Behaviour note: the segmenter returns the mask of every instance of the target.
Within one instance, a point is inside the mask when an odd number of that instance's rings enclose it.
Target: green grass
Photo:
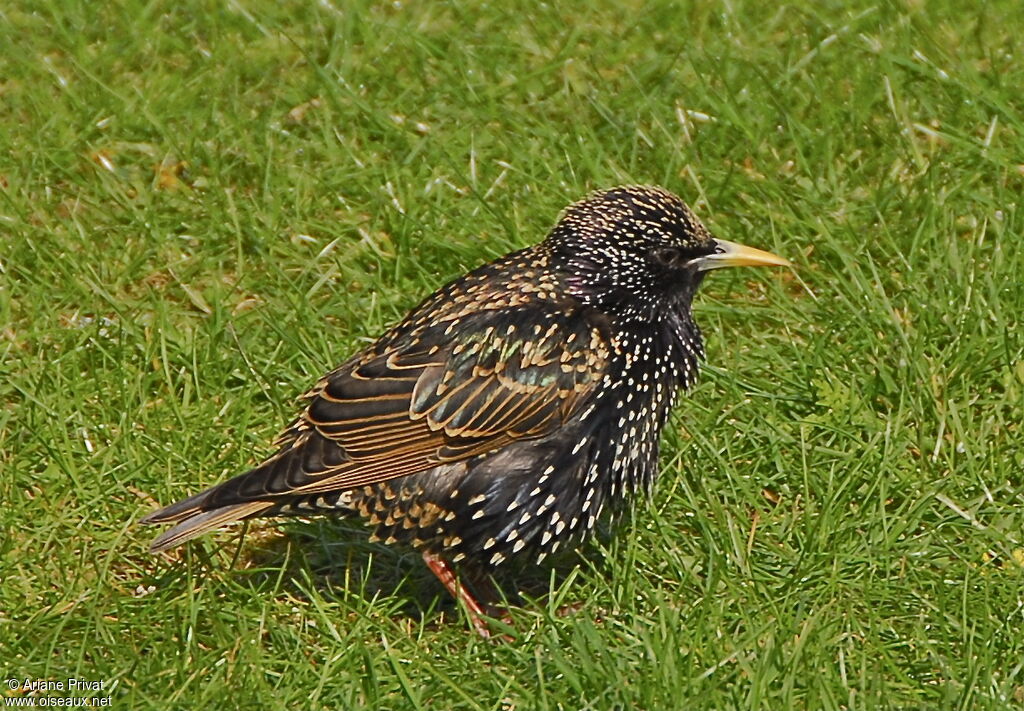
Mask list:
[[[639,709],[1000,709],[1024,707],[1024,378],[1022,209],[1024,132],[1023,4],[950,0],[869,3],[657,2],[552,3],[513,10],[500,3],[16,0],[0,9],[0,668],[6,678],[103,680],[116,708]],[[719,236],[774,250],[795,260],[795,272],[739,270],[709,278],[695,307],[708,341],[708,368],[669,426],[655,496],[613,536],[583,546],[580,560],[528,575],[544,594],[515,612],[516,642],[494,645],[477,639],[412,552],[369,544],[360,525],[325,521],[255,524],[244,539],[223,531],[179,553],[147,555],[152,530],[134,525],[142,514],[252,465],[295,412],[294,396],[446,280],[485,260],[540,239],[565,204],[598,187],[627,182],[660,183],[686,197]],[[574,617],[553,614],[565,602],[583,603]]]

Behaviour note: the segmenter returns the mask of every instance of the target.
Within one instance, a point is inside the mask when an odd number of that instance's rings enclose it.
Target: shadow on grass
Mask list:
[[[395,622],[409,621],[439,626],[460,619],[456,602],[423,563],[419,552],[408,546],[369,542],[369,529],[353,519],[327,518],[256,521],[223,543],[211,545],[209,539],[190,542],[182,552],[180,560],[168,569],[154,571],[154,585],[171,593],[188,584],[198,587],[242,584],[251,595],[285,597],[309,603],[318,599],[365,611],[376,604],[389,611]],[[537,565],[533,559],[512,560],[490,577],[473,576],[472,571],[459,571],[478,599],[490,607],[495,617],[508,607],[539,609],[575,575],[582,555],[572,548]],[[591,556],[599,574],[605,564],[596,556]]]

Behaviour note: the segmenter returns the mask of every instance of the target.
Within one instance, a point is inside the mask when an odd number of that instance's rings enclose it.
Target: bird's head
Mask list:
[[[695,291],[708,270],[730,266],[789,265],[789,261],[768,252],[714,238],[687,205],[677,196],[659,187],[643,186],[625,186],[597,192],[568,207],[545,242],[572,295],[613,315],[649,320],[665,309],[688,311]]]

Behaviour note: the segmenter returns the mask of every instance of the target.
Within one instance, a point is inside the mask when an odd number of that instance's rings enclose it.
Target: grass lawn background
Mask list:
[[[103,680],[115,708],[642,709],[999,709],[1024,707],[1024,431],[1024,304],[1021,196],[1024,189],[1024,4],[932,1],[866,3],[659,2],[519,3],[16,0],[0,8],[0,664],[4,678]],[[500,645],[477,639],[413,552],[369,544],[360,524],[322,520],[255,524],[241,541],[235,528],[155,558],[145,551],[156,530],[134,525],[144,513],[253,465],[296,411],[295,395],[441,284],[489,258],[541,239],[563,206],[594,188],[637,182],[664,184],[691,202],[716,234],[791,257],[795,271],[731,270],[708,278],[694,310],[708,340],[708,368],[667,429],[655,497],[612,536],[584,545],[581,560],[524,575],[546,594],[516,611],[517,641]],[[554,614],[565,602],[583,603],[574,617]]]

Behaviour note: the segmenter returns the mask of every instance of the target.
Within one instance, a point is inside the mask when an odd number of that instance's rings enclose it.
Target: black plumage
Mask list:
[[[693,384],[703,351],[700,331],[691,316],[691,299],[707,270],[721,266],[788,263],[772,254],[714,239],[681,199],[656,187],[630,186],[598,192],[569,207],[545,241],[481,266],[437,291],[373,344],[322,378],[308,394],[307,407],[278,440],[278,453],[254,469],[145,517],[144,522],[177,524],[152,542],[154,551],[172,547],[226,522],[257,517],[324,512],[356,513],[366,518],[380,540],[413,544],[449,590],[463,598],[478,630],[486,634],[478,605],[455,580],[450,563],[486,572],[514,555],[546,556],[569,538],[591,531],[604,510],[621,506],[651,486],[657,472],[659,436],[679,390]]]

